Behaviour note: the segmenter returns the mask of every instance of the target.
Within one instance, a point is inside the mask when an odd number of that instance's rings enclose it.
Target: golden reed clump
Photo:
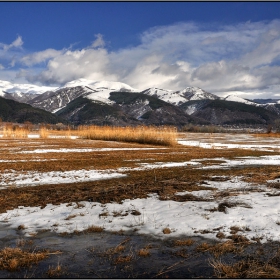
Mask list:
[[[177,144],[177,129],[174,127],[169,127],[165,126],[161,127],[149,126],[123,127],[101,126],[95,126],[79,126],[78,128],[77,135],[83,138],[95,140],[116,141],[129,142],[133,142],[143,144],[151,144],[160,145],[173,146]]]

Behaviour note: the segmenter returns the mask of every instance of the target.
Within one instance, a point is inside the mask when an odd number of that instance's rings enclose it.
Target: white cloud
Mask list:
[[[23,41],[21,36],[18,36],[12,43],[8,45],[9,44],[0,43],[0,49],[1,47],[4,51],[8,51],[9,49],[16,48],[21,48],[23,44]]]
[[[68,51],[60,53],[50,60],[47,65],[47,68],[37,75],[33,76],[33,80],[38,80],[43,83],[50,84],[63,84],[72,80],[80,78],[85,78],[95,80],[114,80],[118,78],[112,74],[107,70],[109,62],[108,53],[105,49],[92,49],[88,48],[90,49],[85,49],[73,51],[68,50]]]
[[[99,47],[103,47],[105,46],[105,42],[104,42],[102,34],[97,34],[95,35],[96,39],[92,44],[92,47],[96,48]]]
[[[238,92],[249,95],[257,94],[265,96],[279,94],[280,82],[279,74],[280,66],[280,20],[273,21],[249,22],[226,26],[209,24],[204,26],[194,23],[178,23],[168,26],[153,27],[142,34],[140,44],[136,46],[109,51],[106,47],[102,34],[95,35],[95,39],[89,47],[79,50],[65,49],[61,50],[49,49],[34,53],[23,55],[13,62],[21,62],[24,67],[29,67],[27,72],[21,71],[21,78],[25,74],[28,81],[37,81],[47,84],[63,84],[74,79],[85,78],[96,80],[108,80],[124,82],[135,88],[144,89],[154,86],[164,88],[178,90],[188,86],[198,86],[210,92],[222,95]],[[23,43],[20,36],[10,45],[0,44],[0,48],[8,53],[15,47],[21,47]],[[42,62],[47,62],[40,71],[33,66]]]
[[[22,63],[28,66],[30,66],[44,62],[57,56],[63,52],[53,49],[46,49],[46,50],[29,54],[22,57],[21,60]]]

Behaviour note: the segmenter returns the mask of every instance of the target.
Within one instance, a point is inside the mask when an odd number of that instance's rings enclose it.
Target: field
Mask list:
[[[279,200],[280,192],[280,138],[262,135],[238,134],[178,133],[178,143],[172,145],[164,143],[146,144],[85,139],[72,135],[49,132],[43,137],[38,134],[31,134],[22,138],[10,137],[0,138],[0,277],[51,277],[89,277],[93,278],[108,277],[140,278],[145,277],[163,278],[170,277],[176,278],[193,277],[249,278],[280,277],[279,250],[280,208]],[[30,262],[20,262],[24,254],[24,259],[30,258]],[[75,266],[69,265],[76,254]]]

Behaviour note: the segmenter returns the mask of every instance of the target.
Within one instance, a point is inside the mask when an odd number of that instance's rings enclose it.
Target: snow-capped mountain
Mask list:
[[[85,97],[91,100],[95,101],[99,101],[108,104],[113,104],[114,102],[109,99],[111,91],[112,92],[118,91],[127,92],[137,92],[138,90],[133,88],[128,85],[124,83],[117,82],[103,81],[100,81],[96,82],[92,82],[87,84],[87,87],[93,89],[93,92],[86,96]]]
[[[146,90],[142,91],[142,93],[149,95],[154,96],[164,101],[172,104],[177,106],[182,104],[191,100],[199,100],[210,99],[212,100],[219,99],[219,97],[213,94],[207,92],[197,87],[188,87],[180,91],[167,90],[163,89],[155,88],[150,88]]]
[[[48,91],[44,93],[29,101],[28,103],[34,107],[35,107],[46,110],[50,112],[54,113],[64,107],[73,100],[81,96],[87,95],[93,92],[94,91],[86,87],[80,86],[76,86],[78,87],[68,88],[59,88],[58,90],[54,91]]]
[[[198,87],[188,87],[179,92],[179,94],[184,96],[187,100],[187,101],[196,100],[206,100],[204,99],[214,100],[219,99],[219,97],[211,93],[205,91]]]
[[[56,114],[66,121],[76,124],[123,125],[150,124],[160,125],[163,124],[182,126],[189,123],[198,124],[235,125],[235,124],[256,125],[260,124],[264,126],[272,122],[280,116],[280,107],[276,99],[274,104],[268,104],[268,102],[256,102],[236,96],[230,95],[225,98],[221,98],[198,87],[188,87],[182,90],[177,91],[158,88],[150,88],[141,92],[124,83],[108,81],[96,81],[84,79],[79,79],[67,83],[58,88],[54,87],[43,87],[27,84],[13,84],[7,81],[0,81],[0,95],[7,99],[13,99],[17,101],[27,103],[33,106]]]
[[[95,81],[84,79],[79,79],[67,83],[54,91],[48,91],[37,97],[29,102],[32,106],[46,110],[54,113],[61,109],[73,100],[81,96],[85,97],[95,102],[99,102],[107,104],[113,104],[114,102],[109,99],[110,93],[115,91],[132,92],[136,92],[137,90],[124,83],[107,81]]]
[[[47,91],[53,91],[57,89],[57,87],[41,86],[39,86],[31,84],[14,84],[8,81],[1,81],[0,79],[0,96],[1,96],[8,99],[12,99],[21,102],[26,102]]]

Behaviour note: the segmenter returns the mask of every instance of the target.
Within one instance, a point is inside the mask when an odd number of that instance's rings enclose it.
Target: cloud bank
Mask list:
[[[0,80],[4,76],[7,68],[12,67],[16,78],[20,78],[32,83],[39,82],[45,85],[62,85],[74,79],[85,78],[95,80],[107,80],[124,82],[135,88],[143,90],[149,87],[157,87],[176,90],[182,89],[188,86],[196,86],[218,95],[237,94],[247,98],[257,97],[261,98],[277,96],[280,92],[280,20],[251,22],[223,26],[212,24],[204,25],[191,22],[182,22],[167,26],[153,27],[141,34],[141,40],[138,45],[111,51],[107,47],[102,34],[95,34],[95,40],[88,47],[81,49],[66,48],[61,50],[49,49],[27,54],[23,49],[23,41],[20,36],[10,44],[0,43]]]

